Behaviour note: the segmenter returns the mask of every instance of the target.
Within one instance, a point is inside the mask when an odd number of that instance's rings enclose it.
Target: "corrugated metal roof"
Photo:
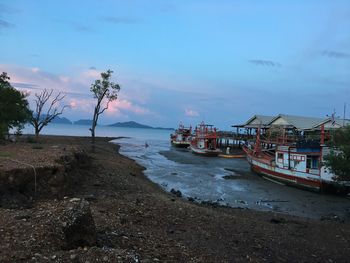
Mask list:
[[[350,125],[350,120],[348,119],[341,119],[337,118],[333,121],[335,121],[335,123],[341,127],[345,126]],[[322,124],[326,124],[332,121],[332,119],[333,118],[329,117],[325,119],[324,120],[324,121],[315,125],[313,128],[317,129],[317,128],[319,129]]]
[[[237,125],[232,125],[232,127],[237,127],[252,128],[256,128],[261,124],[262,126],[266,126],[274,117],[275,116],[259,115],[254,115],[245,122],[245,123]],[[254,124],[251,123],[256,119],[258,120],[258,123]]]
[[[259,120],[260,120],[262,125],[268,125],[274,117],[275,116],[260,115],[255,115],[255,117]],[[248,124],[247,122],[246,124]]]
[[[248,119],[244,124],[237,125],[233,125],[232,127],[251,128],[258,128],[258,126],[266,127],[270,126],[273,122],[280,118],[281,118],[286,122],[292,127],[299,130],[311,130],[317,128],[321,125],[331,120],[329,117],[325,118],[308,117],[283,114],[280,114],[276,116],[260,115],[257,114]],[[335,119],[336,123],[342,126],[343,122],[343,119]],[[350,125],[350,120],[345,118],[344,125]],[[253,123],[255,119],[258,122]],[[282,126],[284,124],[279,124]]]
[[[311,129],[316,126],[324,122],[326,118],[307,117],[303,116],[298,116],[290,115],[280,114],[274,118],[270,121],[269,125],[272,125],[273,122],[280,118],[282,118],[289,124],[295,128],[299,130],[304,130]]]

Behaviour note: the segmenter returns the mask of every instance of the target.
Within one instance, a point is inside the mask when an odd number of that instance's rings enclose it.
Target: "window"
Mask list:
[[[280,159],[283,159],[283,153],[278,153],[278,157],[276,158]]]
[[[318,169],[319,167],[318,168],[319,162],[319,157],[317,156],[307,156],[307,159],[306,168],[311,169]]]

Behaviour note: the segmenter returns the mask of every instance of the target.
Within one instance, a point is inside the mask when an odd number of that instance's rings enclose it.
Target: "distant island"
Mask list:
[[[127,122],[119,122],[106,126],[115,127],[119,127],[136,128],[153,129],[171,130],[173,130],[173,128],[169,128],[155,127],[150,126],[138,123],[134,121],[129,121]]]
[[[91,126],[92,124],[92,120],[88,119],[81,119],[79,120],[74,122],[74,125],[86,125]]]
[[[51,123],[58,124],[72,124],[72,122],[68,119],[64,117],[62,117],[56,116],[51,122]],[[41,116],[41,120],[45,120],[43,119],[47,116],[46,114],[42,114]]]
[[[147,125],[141,124],[134,121],[130,121],[126,122],[118,122],[113,124],[107,125],[104,126],[113,127],[117,127],[136,128],[150,129],[169,130],[175,130],[172,128],[154,127]],[[92,124],[92,120],[88,119],[81,119],[73,122],[68,119],[64,117],[59,117],[57,116],[52,122],[52,123],[59,124],[67,124],[82,125],[91,126]]]

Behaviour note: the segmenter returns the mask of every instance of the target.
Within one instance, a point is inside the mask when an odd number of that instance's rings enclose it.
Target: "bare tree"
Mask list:
[[[32,117],[30,121],[31,125],[35,128],[35,135],[38,137],[42,129],[50,123],[57,116],[62,114],[64,110],[69,105],[65,105],[59,108],[59,102],[63,100],[66,97],[60,92],[55,96],[53,96],[53,90],[47,91],[49,90],[45,89],[39,94],[35,94],[36,99],[34,100],[36,106],[35,110],[32,115]],[[48,106],[45,112],[44,108],[47,103]]]
[[[113,71],[109,70],[101,73],[101,79],[97,80],[91,86],[90,90],[93,94],[94,98],[98,100],[94,109],[94,113],[92,123],[92,127],[90,128],[93,144],[95,141],[95,129],[100,115],[107,109],[108,109],[109,103],[117,99],[118,92],[121,90],[119,84],[110,81]]]

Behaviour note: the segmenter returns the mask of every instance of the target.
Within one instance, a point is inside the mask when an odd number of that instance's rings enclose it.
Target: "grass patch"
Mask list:
[[[32,145],[32,149],[43,149],[43,146],[38,145],[34,145],[33,147]]]
[[[37,142],[36,138],[32,137],[27,137],[26,139],[27,143],[37,143]]]
[[[5,152],[1,151],[3,152],[0,152],[0,157],[11,157],[12,156],[11,153]]]

